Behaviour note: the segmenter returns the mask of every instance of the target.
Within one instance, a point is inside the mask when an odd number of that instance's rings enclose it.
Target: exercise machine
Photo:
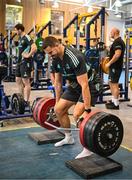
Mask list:
[[[73,24],[75,28],[74,34],[75,32],[74,36],[75,34],[75,39],[76,41],[75,46],[79,51],[80,47],[80,34],[81,34],[80,30],[80,26],[83,20],[83,22],[85,21],[86,23],[86,19],[91,17],[95,15],[97,12],[98,11],[95,11],[91,13],[80,14],[82,15],[77,14],[67,25],[63,30],[63,37],[65,38],[67,37],[69,39],[74,39],[70,37],[73,36],[69,33],[68,32]],[[72,45],[73,42],[68,43],[71,45]],[[84,34],[85,36],[85,33]]]
[[[48,69],[48,62],[45,63],[45,57],[46,57],[42,47],[43,45],[43,40],[42,36],[44,31],[48,29],[48,34],[50,35],[52,33],[51,30],[52,24],[50,20],[49,22],[40,29],[36,35],[36,39],[37,51],[34,55],[33,60],[34,58],[33,64],[34,62],[34,72],[32,84],[32,90],[43,90],[47,89],[47,87],[51,84],[50,79],[49,77],[46,77],[46,72]]]

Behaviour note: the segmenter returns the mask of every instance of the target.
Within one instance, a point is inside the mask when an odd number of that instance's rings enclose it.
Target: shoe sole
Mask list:
[[[119,108],[115,108],[106,106],[107,109],[118,110],[119,110]]]

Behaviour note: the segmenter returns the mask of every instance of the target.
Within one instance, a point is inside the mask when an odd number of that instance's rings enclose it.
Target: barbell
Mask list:
[[[33,118],[37,124],[38,123],[41,126],[49,130],[57,129],[59,131],[72,130],[79,131],[80,141],[82,145],[86,148],[99,155],[105,157],[109,156],[116,152],[120,145],[122,141],[123,137],[123,126],[121,120],[116,116],[115,115],[100,111],[93,111],[86,116],[80,124],[79,128],[61,128],[58,120],[54,112],[55,99],[46,97],[39,100],[37,102],[34,108],[33,113]]]

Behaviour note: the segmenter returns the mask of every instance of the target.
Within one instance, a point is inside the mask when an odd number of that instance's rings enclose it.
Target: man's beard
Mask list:
[[[57,55],[52,55],[52,59],[54,59],[58,57]]]

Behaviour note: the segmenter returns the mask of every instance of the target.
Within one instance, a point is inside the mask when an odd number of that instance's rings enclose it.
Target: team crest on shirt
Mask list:
[[[66,64],[66,69],[70,69],[70,68],[69,64]]]
[[[27,73],[25,71],[24,73],[24,77],[27,77]]]
[[[58,64],[57,67],[59,69],[61,69],[60,64]]]
[[[22,39],[21,44],[24,44],[24,40],[23,41]]]

